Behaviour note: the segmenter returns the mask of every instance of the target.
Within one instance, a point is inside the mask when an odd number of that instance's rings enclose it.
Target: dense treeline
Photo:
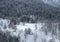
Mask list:
[[[10,32],[4,33],[0,30],[0,42],[19,42],[19,38],[14,36],[13,38],[9,33]]]
[[[43,3],[44,2],[42,2],[38,0],[0,0],[0,17],[4,18],[7,17],[19,17],[23,15],[34,15],[39,17],[43,17],[43,19],[52,19],[50,20],[56,19],[60,20],[60,8],[53,7]]]

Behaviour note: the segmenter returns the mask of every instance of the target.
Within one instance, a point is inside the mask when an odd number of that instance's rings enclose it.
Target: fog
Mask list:
[[[43,2],[52,6],[56,7],[60,7],[60,0],[42,0]]]

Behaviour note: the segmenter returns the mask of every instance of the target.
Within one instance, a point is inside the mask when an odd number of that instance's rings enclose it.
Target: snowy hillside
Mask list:
[[[42,27],[46,24],[44,23],[24,23],[20,22],[18,25],[14,25],[16,26],[14,29],[10,27],[9,28],[10,20],[2,19],[0,19],[0,32],[7,33],[8,31],[8,35],[6,36],[11,35],[13,38],[14,36],[19,38],[19,42],[60,42],[57,36],[56,38],[56,35],[52,35],[52,33],[48,32],[47,35],[45,31],[43,31]]]
[[[60,0],[0,0],[0,42],[60,42]]]

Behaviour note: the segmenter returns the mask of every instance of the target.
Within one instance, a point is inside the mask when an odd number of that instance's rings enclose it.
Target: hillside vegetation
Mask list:
[[[0,18],[11,17],[17,17],[17,18],[23,15],[28,15],[26,16],[30,15],[34,15],[41,18],[42,19],[48,19],[55,20],[57,20],[55,19],[60,20],[60,8],[56,7],[53,7],[47,4],[45,4],[40,0],[41,1],[37,0],[0,0]]]

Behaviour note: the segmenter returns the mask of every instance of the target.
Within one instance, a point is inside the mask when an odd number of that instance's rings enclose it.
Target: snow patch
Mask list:
[[[13,30],[15,29],[9,28],[8,27],[9,23],[8,20],[4,19],[2,19],[1,18],[0,23],[1,24],[2,21],[3,25],[0,25],[0,26],[0,30],[2,30],[4,32],[9,31],[12,36],[20,37],[20,42],[24,41],[25,42],[25,41],[28,42],[36,42],[34,41],[39,42],[41,42],[45,40],[47,41],[45,42],[49,42],[52,38],[52,36],[49,32],[46,36],[44,32],[44,31],[41,30],[41,27],[44,26],[45,23],[22,23],[21,21],[19,25],[16,25],[16,31]],[[32,32],[31,36],[30,34],[27,34],[27,37],[25,39],[25,31],[23,30],[27,29],[30,28]],[[55,42],[59,42],[59,39],[57,39],[54,37]],[[3,26],[6,25],[7,27],[7,29],[4,29]],[[55,36],[55,35],[54,34],[54,36]]]

